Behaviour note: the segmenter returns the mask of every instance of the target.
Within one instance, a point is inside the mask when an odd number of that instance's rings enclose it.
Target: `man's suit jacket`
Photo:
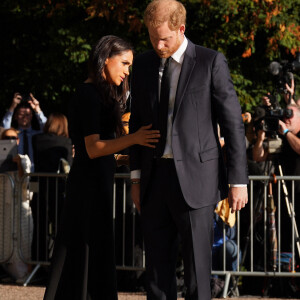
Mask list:
[[[246,161],[245,138],[244,127],[241,116],[241,109],[232,82],[225,57],[219,52],[196,45],[188,41],[177,89],[173,116],[172,139],[172,147],[177,174],[183,195],[188,205],[193,208],[199,208],[209,205],[214,204],[221,199],[226,198],[228,193],[228,183],[239,184],[248,184]],[[157,125],[157,117],[159,69],[160,60],[156,53],[152,50],[137,57],[134,62],[132,76],[132,93],[130,131],[134,132],[142,126],[150,124]],[[154,149],[137,145],[131,148],[130,160],[131,170],[141,169],[141,200],[142,202],[149,182],[154,161]],[[217,123],[219,124],[225,139],[226,151],[226,167],[223,159],[218,137]]]

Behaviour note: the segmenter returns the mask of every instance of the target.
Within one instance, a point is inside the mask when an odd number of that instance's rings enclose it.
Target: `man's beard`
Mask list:
[[[160,58],[167,58],[174,54],[178,49],[180,47],[181,43],[178,36],[177,36],[175,45],[173,46],[175,47],[169,48],[165,48],[160,50],[156,50],[156,52]]]

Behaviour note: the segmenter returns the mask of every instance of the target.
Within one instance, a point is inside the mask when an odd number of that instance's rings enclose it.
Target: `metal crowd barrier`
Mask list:
[[[7,262],[13,254],[14,246],[14,242],[16,239],[14,228],[14,212],[15,202],[14,204],[15,199],[14,194],[15,190],[14,181],[10,175],[6,174],[0,174],[0,264]]]
[[[19,184],[19,190],[27,183],[27,198],[30,202],[31,214],[22,215],[20,211],[20,219],[18,231],[18,250],[21,258],[24,263],[32,265],[35,265],[35,267],[23,283],[26,287],[41,266],[49,266],[54,246],[54,240],[57,233],[59,218],[59,213],[61,212],[65,194],[67,174],[45,173],[31,173],[29,174],[25,174]],[[30,240],[22,238],[22,224],[28,224],[33,223],[33,227],[30,227],[31,231],[27,236],[30,237]],[[19,203],[24,202],[24,194],[19,193]]]
[[[295,266],[296,256],[300,258],[299,235],[296,235],[297,229],[297,223],[293,213],[295,207],[295,182],[300,180],[300,176],[249,176],[250,182],[248,186],[249,198],[249,202],[244,209],[236,214],[236,235],[237,257],[236,259],[239,263],[236,270],[232,270],[226,269],[226,233],[225,222],[223,226],[223,268],[219,270],[212,270],[212,275],[225,276],[225,283],[222,295],[223,299],[227,297],[229,289],[230,281],[232,279],[232,285],[235,289],[235,295],[238,296],[237,281],[238,276],[280,277],[300,277],[300,272],[295,271]],[[116,178],[123,178],[122,186],[114,185],[114,217],[115,223],[121,216],[123,225],[121,249],[122,257],[121,262],[116,267],[121,270],[128,270],[137,271],[144,270],[145,266],[145,253],[143,248],[138,248],[139,252],[137,256],[134,252],[137,248],[135,238],[135,228],[136,218],[139,216],[134,209],[131,214],[133,219],[132,224],[132,244],[131,248],[132,254],[130,263],[125,264],[125,258],[130,250],[126,250],[126,242],[128,238],[125,228],[126,224],[126,217],[128,213],[128,201],[129,203],[129,211],[135,206],[126,198],[127,186],[126,180],[129,178],[129,174],[116,174]],[[292,233],[291,261],[291,269],[289,272],[281,270],[281,238],[282,210],[291,210],[292,217],[290,221],[289,227]],[[255,214],[260,206],[260,208],[263,220],[263,257],[262,266],[256,266],[255,258],[259,253],[254,247],[255,243],[254,234],[257,220]],[[271,215],[276,229],[277,247],[276,260],[270,267],[270,255],[268,255],[270,244],[267,240],[270,240],[270,228],[272,224],[268,226],[269,219]],[[268,183],[272,183],[277,191],[273,192],[276,194],[277,217],[274,211],[272,216],[268,202],[270,195],[268,195]],[[249,218],[248,231],[245,236],[241,236],[241,215],[245,214],[249,210]],[[254,184],[259,185],[262,191],[260,199],[255,195],[254,188]],[[122,215],[116,215],[116,208],[119,201],[122,206]],[[123,190],[122,197],[116,198],[118,188]],[[287,190],[286,185],[287,181],[291,183],[291,189]],[[248,264],[245,261],[246,252],[250,258]],[[289,222],[289,220],[284,221]]]
[[[230,278],[237,276],[277,277],[300,277],[300,273],[295,268],[296,257],[300,258],[299,237],[296,233],[298,231],[296,215],[294,211],[296,207],[296,201],[300,200],[295,198],[295,182],[300,181],[300,176],[249,176],[250,182],[248,186],[249,196],[248,208],[250,215],[250,220],[247,236],[241,236],[241,215],[247,207],[237,214],[237,244],[238,250],[237,261],[240,261],[240,250],[242,250],[242,263],[238,264],[236,271],[226,270],[226,254],[225,250],[226,242],[224,243],[223,252],[223,270],[218,271],[214,270],[211,273],[225,276],[225,284],[222,297],[226,298],[230,282]],[[281,249],[283,245],[281,244],[282,236],[281,228],[282,222],[282,212],[286,209],[291,215],[290,220],[283,220],[289,223],[289,227],[292,233],[291,246],[291,269],[289,272],[281,270]],[[254,247],[255,243],[255,226],[258,220],[257,214],[260,206],[261,216],[263,219],[263,234],[262,238],[263,246],[263,254],[262,268],[255,265],[255,258],[260,252]],[[274,206],[273,208],[274,216],[270,211],[270,207],[268,191],[268,183],[275,185],[275,190],[277,201],[275,209],[277,209],[277,216],[275,216]],[[274,228],[276,231],[277,247],[275,256],[270,267],[270,255],[267,254],[273,249],[269,249],[274,242],[274,240],[268,243],[268,238],[270,241],[270,235],[274,233]],[[254,185],[259,183],[262,187],[262,195],[261,199],[255,198]],[[249,252],[250,261],[246,267],[244,263],[245,252]],[[241,247],[242,238],[246,238],[245,248]],[[276,222],[270,225],[270,216]],[[285,186],[288,181],[291,185],[289,189]],[[300,227],[300,217],[298,221]],[[283,232],[284,235],[289,232]]]
[[[280,277],[300,277],[300,273],[295,268],[296,257],[300,257],[299,239],[296,219],[292,209],[299,207],[295,198],[295,182],[300,181],[300,176],[279,176],[275,178],[271,176],[249,176],[250,182],[248,187],[249,193],[249,202],[244,209],[236,214],[236,233],[237,259],[239,263],[236,270],[226,269],[226,229],[224,224],[223,229],[223,267],[219,270],[213,270],[212,274],[225,277],[225,285],[222,296],[226,299],[231,280],[241,276]],[[22,244],[21,231],[21,224],[30,222],[24,215],[19,214],[21,219],[18,223],[18,250],[23,261],[36,266],[23,285],[28,284],[41,265],[49,265],[59,216],[59,205],[64,196],[64,186],[67,175],[48,173],[34,173],[23,176],[23,180],[19,183],[20,187],[27,183],[31,205],[33,210],[35,228],[33,234],[36,238],[32,244],[30,260],[23,255],[26,247]],[[139,223],[140,218],[129,196],[129,174],[115,174],[113,214],[116,239],[116,255],[117,269],[138,272],[142,272],[145,268],[145,256]],[[282,236],[281,232],[283,210],[291,210],[291,219],[288,225],[292,236],[292,246],[290,250],[291,260],[291,270],[287,271],[282,269],[281,255],[282,251]],[[268,183],[273,183],[273,187],[276,209],[276,215],[273,208],[273,215],[269,208]],[[263,228],[261,237],[262,249],[255,247],[258,214]],[[262,256],[261,266],[257,266],[257,256]],[[23,201],[21,193],[19,193],[19,204]],[[3,243],[3,233],[0,239],[0,248]],[[9,258],[9,252],[6,257],[0,258],[4,261]],[[276,238],[276,254],[274,241],[270,237]],[[288,198],[286,194],[286,185],[289,185],[288,192]],[[270,252],[271,244],[273,252],[271,257]],[[45,224],[39,225],[42,220]],[[243,232],[246,226],[248,231]],[[270,263],[272,257],[274,263]],[[272,215],[272,222],[269,221]],[[276,228],[276,235],[273,234]],[[50,202],[53,207],[49,207]],[[46,209],[45,214],[42,209]],[[42,241],[40,236],[44,236]],[[259,195],[256,194],[259,189]]]

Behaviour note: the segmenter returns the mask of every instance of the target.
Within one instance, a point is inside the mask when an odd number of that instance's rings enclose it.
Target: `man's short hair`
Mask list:
[[[155,28],[168,21],[168,25],[171,30],[178,30],[181,25],[186,23],[186,10],[182,3],[178,1],[174,0],[152,0],[148,5],[144,13],[144,21],[146,26],[148,27],[150,26]]]
[[[290,104],[286,106],[288,107],[286,108],[290,109],[292,107],[296,108],[297,115],[300,117],[300,106],[299,106],[296,104]]]

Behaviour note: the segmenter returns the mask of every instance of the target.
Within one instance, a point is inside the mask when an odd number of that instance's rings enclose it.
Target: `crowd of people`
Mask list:
[[[134,50],[131,44],[121,38],[110,35],[102,37],[92,49],[88,64],[87,80],[79,86],[70,102],[68,118],[60,113],[51,113],[47,118],[42,111],[39,102],[31,92],[26,98],[19,93],[14,94],[11,105],[3,117],[1,139],[15,139],[19,154],[12,159],[16,164],[15,175],[20,179],[27,172],[60,172],[62,160],[71,167],[66,186],[60,181],[59,201],[50,201],[56,196],[31,193],[25,186],[26,195],[22,210],[29,218],[23,237],[31,243],[25,259],[36,261],[48,261],[51,257],[51,269],[44,299],[100,299],[117,299],[117,287],[115,239],[112,203],[115,166],[125,165],[125,172],[130,172],[129,197],[139,213],[137,225],[141,227],[146,253],[146,288],[149,299],[177,299],[176,269],[179,249],[184,266],[185,299],[210,299],[217,277],[211,277],[211,270],[223,269],[223,223],[226,222],[226,270],[236,270],[239,256],[236,241],[235,213],[247,205],[248,175],[270,175],[280,164],[285,175],[300,175],[300,106],[294,95],[294,80],[290,85],[286,84],[286,93],[282,96],[286,107],[282,116],[276,119],[276,127],[271,130],[266,127],[268,111],[274,109],[271,95],[263,96],[260,114],[244,113],[244,125],[240,106],[230,76],[225,57],[219,52],[193,44],[185,35],[185,7],[177,0],[154,0],[147,6],[144,17],[153,49],[133,59]],[[4,267],[16,279],[23,279],[31,268],[14,257]],[[58,218],[60,222],[55,240],[53,255],[49,253],[49,224],[56,224]],[[290,251],[291,238],[285,234],[281,248]],[[39,179],[39,191],[56,183]],[[269,147],[274,139],[280,141],[280,147],[274,151]],[[127,98],[131,98],[131,116],[125,109]],[[300,195],[300,184],[295,185],[295,201]],[[129,132],[124,127],[130,115]],[[128,77],[132,65],[131,87]],[[296,221],[300,206],[296,205]],[[13,264],[18,271],[8,269]]]
[[[10,158],[13,163],[6,167],[5,171],[13,177],[17,187],[22,178],[25,173],[42,172],[46,173],[53,172],[57,173],[60,169],[60,162],[63,158],[70,165],[72,164],[73,154],[72,143],[68,133],[68,124],[66,116],[61,113],[52,113],[46,118],[41,109],[38,101],[32,94],[26,99],[19,93],[14,93],[11,105],[3,117],[1,125],[1,140],[12,140],[16,142],[17,152],[15,156]],[[25,261],[44,261],[48,259],[49,245],[48,237],[49,225],[57,222],[54,217],[56,211],[61,211],[56,206],[61,206],[62,200],[56,201],[54,196],[55,190],[54,182],[47,183],[48,187],[46,192],[46,183],[44,179],[39,180],[39,193],[34,193],[28,189],[29,177],[23,180],[21,210],[21,214],[19,218],[21,225],[17,221],[17,217],[13,220],[15,231],[9,234],[17,235],[17,228],[21,227],[21,249],[22,255]],[[25,279],[31,269],[31,266],[25,266],[20,257],[15,243],[13,256],[3,266],[10,276],[19,282]],[[19,202],[19,193],[17,190],[14,195],[17,199],[10,199],[10,206],[4,208],[9,222],[9,208],[16,204],[15,212],[18,212]],[[10,245],[9,240],[5,240],[6,246]],[[6,231],[8,230],[7,226],[2,228]],[[6,190],[5,195],[9,195]],[[62,191],[58,194],[62,195]],[[49,199],[46,203],[46,198]]]

